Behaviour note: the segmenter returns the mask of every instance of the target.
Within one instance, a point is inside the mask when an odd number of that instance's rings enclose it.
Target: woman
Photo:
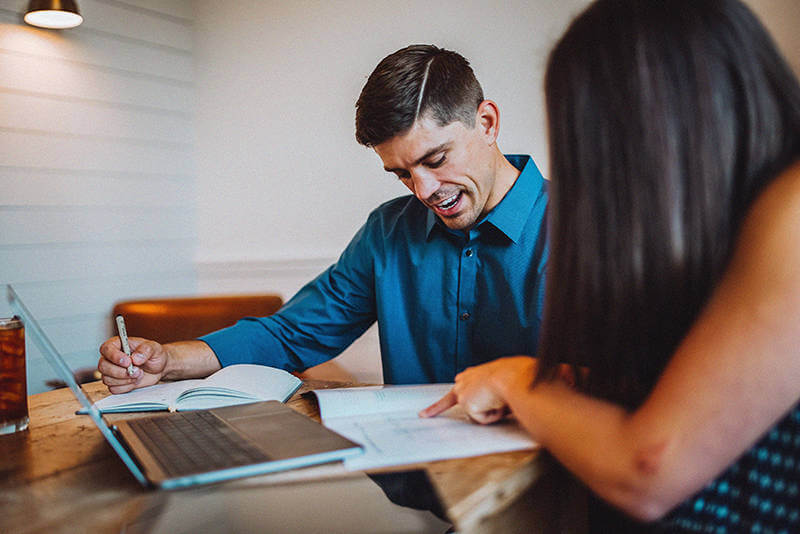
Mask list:
[[[458,402],[478,422],[491,423],[510,411],[533,436],[605,501],[640,521],[653,522],[670,531],[717,532],[799,532],[800,524],[800,238],[800,87],[759,22],[739,0],[598,0],[574,21],[551,54],[546,77],[551,163],[550,247],[544,333],[538,360],[522,356],[501,359],[460,373],[450,394],[420,414],[431,417]],[[563,373],[557,362],[565,362],[584,372]]]

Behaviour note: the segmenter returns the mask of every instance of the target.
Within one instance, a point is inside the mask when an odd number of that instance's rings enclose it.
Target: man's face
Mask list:
[[[433,119],[423,117],[418,119],[409,131],[394,137],[374,147],[388,172],[394,172],[407,188],[450,228],[456,230],[468,230],[483,215],[489,211],[498,203],[504,192],[497,199],[493,139],[485,130],[479,119],[473,129],[459,121],[440,127]]]

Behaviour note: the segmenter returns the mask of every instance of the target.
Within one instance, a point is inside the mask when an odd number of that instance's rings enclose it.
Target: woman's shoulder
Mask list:
[[[795,299],[800,295],[800,279],[797,275],[800,270],[800,247],[797,240],[800,235],[800,160],[785,169],[767,186],[753,203],[742,224],[728,272],[741,283],[750,283],[761,288],[759,292],[770,295],[777,300]]]
[[[795,242],[800,228],[800,159],[782,171],[762,192],[754,202],[745,218],[742,229],[741,240],[743,245],[755,246],[760,243],[767,245],[773,240],[792,237]]]
[[[781,220],[785,217],[800,217],[796,209],[800,203],[800,158],[782,171],[764,190],[756,200],[751,211],[751,216],[762,217]]]

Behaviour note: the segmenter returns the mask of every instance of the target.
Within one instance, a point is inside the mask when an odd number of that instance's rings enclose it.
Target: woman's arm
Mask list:
[[[483,404],[499,414],[506,405],[529,432],[600,496],[641,520],[655,520],[703,487],[750,447],[800,399],[800,193],[800,165],[796,165],[767,187],[747,216],[735,252],[724,277],[644,404],[632,414],[613,404],[586,396],[557,381],[528,388],[535,371],[535,360],[525,357],[507,358],[465,371],[458,379],[452,395],[422,415],[432,415],[457,399],[477,420],[491,421],[479,412]]]

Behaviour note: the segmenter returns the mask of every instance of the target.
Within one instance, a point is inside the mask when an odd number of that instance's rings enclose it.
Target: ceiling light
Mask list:
[[[39,27],[53,29],[63,29],[76,27],[82,23],[83,19],[79,12],[77,4],[74,0],[30,0],[24,19],[26,23]]]

